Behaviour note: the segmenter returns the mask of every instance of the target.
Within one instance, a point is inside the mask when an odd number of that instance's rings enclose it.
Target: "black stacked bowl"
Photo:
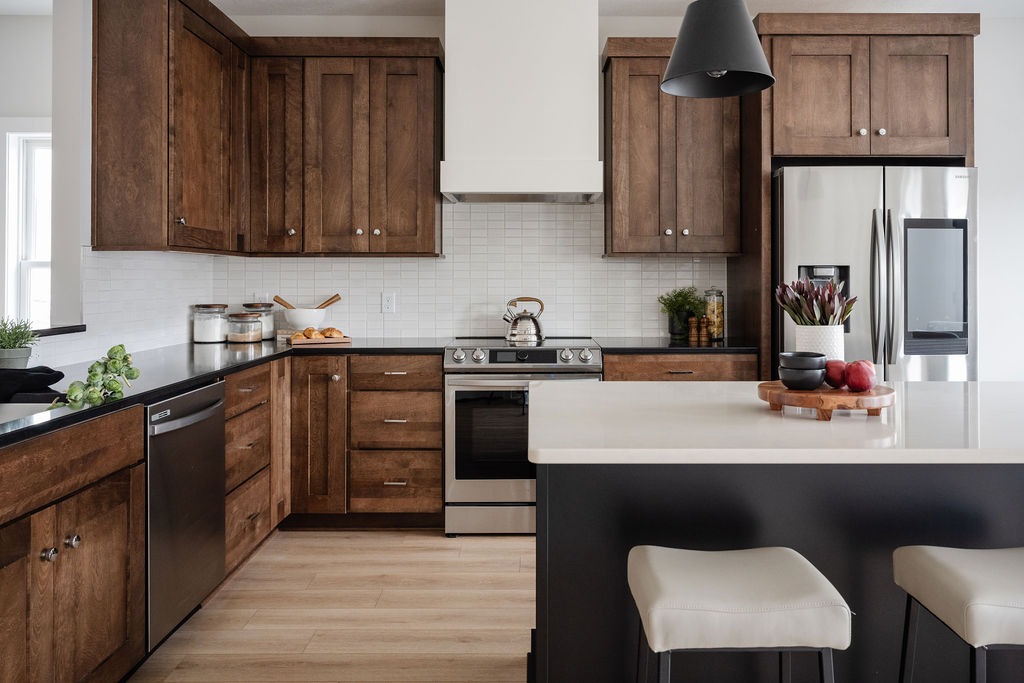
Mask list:
[[[824,382],[826,358],[824,354],[811,352],[781,352],[779,356],[779,366],[778,370],[780,379],[787,388],[795,390],[815,390]]]

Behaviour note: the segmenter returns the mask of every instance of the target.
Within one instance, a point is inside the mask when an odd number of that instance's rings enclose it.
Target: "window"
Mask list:
[[[51,134],[8,132],[6,136],[7,176],[6,236],[4,272],[4,314],[8,317],[31,320],[34,329],[50,327],[51,272],[51,179],[52,175]]]

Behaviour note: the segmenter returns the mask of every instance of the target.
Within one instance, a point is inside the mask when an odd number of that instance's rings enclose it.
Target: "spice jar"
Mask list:
[[[228,316],[227,331],[227,340],[229,343],[247,343],[260,342],[262,338],[262,325],[260,321],[260,314],[256,313],[233,313]]]
[[[258,314],[262,329],[262,334],[261,339],[266,340],[273,339],[275,335],[275,329],[272,303],[246,303],[242,305],[245,312]]]
[[[226,341],[227,336],[227,324],[225,313],[227,308],[227,304],[196,304],[193,308],[193,341],[200,343],[217,343]]]
[[[725,317],[724,296],[722,290],[715,287],[705,290],[706,311],[706,315],[708,319],[708,333],[711,341],[720,341],[724,339],[724,325]]]

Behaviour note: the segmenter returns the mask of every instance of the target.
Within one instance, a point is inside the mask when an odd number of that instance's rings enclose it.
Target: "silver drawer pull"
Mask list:
[[[389,486],[407,486],[407,481],[403,480],[395,480],[393,481],[384,481],[382,485]]]
[[[694,371],[690,370],[668,370],[666,374],[675,375],[689,375],[694,374]]]
[[[255,391],[256,387],[241,387],[239,388],[238,389],[239,393],[250,393],[254,391]]]
[[[394,423],[403,424],[408,422],[408,420],[406,419],[393,419],[385,418],[383,423]]]
[[[384,371],[383,375],[390,376],[392,375],[397,376],[403,376],[408,374],[407,371]]]
[[[241,446],[237,447],[241,450],[250,450],[254,448],[256,444],[255,442],[251,442],[251,443]]]

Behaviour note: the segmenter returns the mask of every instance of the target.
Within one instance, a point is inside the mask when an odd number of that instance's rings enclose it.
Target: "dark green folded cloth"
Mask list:
[[[20,369],[0,368],[0,402],[8,402],[14,394],[45,391],[53,384],[63,379],[64,373],[45,366],[37,366],[30,368]]]

